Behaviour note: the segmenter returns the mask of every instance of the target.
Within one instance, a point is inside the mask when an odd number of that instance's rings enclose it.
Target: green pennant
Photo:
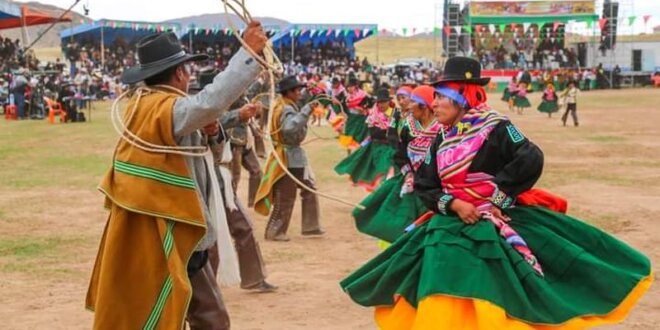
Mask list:
[[[379,28],[375,27],[373,28],[372,29],[372,35],[374,36],[378,36],[378,29]]]
[[[467,31],[468,33],[472,33],[472,26],[468,25],[467,25],[463,27],[464,31]]]
[[[436,26],[435,28],[434,26],[433,32],[435,36],[436,36],[440,35],[441,31],[441,29],[440,28]]]
[[[504,33],[505,29],[507,24],[499,24],[499,27],[500,33]]]
[[[407,34],[408,29],[406,28],[402,28],[402,32],[405,37]]]
[[[628,25],[631,26],[633,25],[635,20],[636,20],[636,16],[632,16],[628,17]]]
[[[587,28],[593,28],[594,22],[594,20],[593,19],[589,19],[588,21],[587,19]]]

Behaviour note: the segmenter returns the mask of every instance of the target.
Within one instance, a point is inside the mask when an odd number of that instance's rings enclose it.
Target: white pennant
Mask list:
[[[339,34],[343,32],[342,31],[341,29],[336,29],[335,32],[335,37],[339,37]]]
[[[493,24],[489,24],[488,27],[490,34],[493,35],[495,30],[495,25]]]
[[[461,34],[462,26],[457,26],[453,27],[456,29],[458,35],[459,35]]]
[[[363,30],[363,34],[361,35],[366,36],[368,35],[368,34],[371,30],[371,29],[366,28]]]
[[[552,37],[550,38],[551,42],[553,42],[554,44],[555,39],[556,38]]]
[[[315,35],[316,31],[315,29],[311,29],[310,32],[310,37],[313,37]]]
[[[524,32],[528,31],[530,26],[531,26],[531,23],[523,23]]]

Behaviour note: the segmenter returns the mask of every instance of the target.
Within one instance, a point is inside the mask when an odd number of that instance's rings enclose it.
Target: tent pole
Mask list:
[[[104,26],[101,26],[100,34],[101,36],[101,67],[104,68],[105,66],[105,52],[104,33]]]
[[[26,45],[27,38],[26,23],[25,17],[26,15],[26,8],[24,4],[23,6],[21,6],[21,40],[23,45]]]
[[[295,51],[295,37],[296,36],[292,35],[291,46],[291,62],[294,63],[295,63],[295,55],[294,57]]]
[[[75,2],[65,11],[58,17],[57,21],[54,22],[40,34],[39,35],[29,46],[25,48],[25,52],[31,48],[49,31],[53,28],[55,24],[56,24],[67,14],[71,11],[73,7],[77,5],[80,1],[81,0],[75,0]]]

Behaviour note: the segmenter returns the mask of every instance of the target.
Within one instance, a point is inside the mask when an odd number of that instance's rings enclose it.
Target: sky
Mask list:
[[[378,24],[380,29],[399,29],[406,28],[410,31],[415,27],[420,33],[435,26],[441,26],[442,6],[443,0],[407,0],[403,1],[383,0],[245,0],[246,5],[252,16],[268,16],[282,19],[295,23],[309,23]],[[169,0],[81,0],[74,10],[82,14],[84,5],[89,8],[89,17],[93,19],[104,19],[150,21],[157,22],[180,17],[212,13],[223,13],[224,9],[220,0],[189,0],[185,2]],[[626,7],[633,9],[636,16],[653,15],[647,29],[660,24],[660,0],[619,0],[622,4],[627,3]],[[44,3],[51,4],[67,9],[75,0],[35,0]],[[643,25],[639,23],[634,32],[643,32]],[[28,2],[25,0],[18,0],[18,2]]]

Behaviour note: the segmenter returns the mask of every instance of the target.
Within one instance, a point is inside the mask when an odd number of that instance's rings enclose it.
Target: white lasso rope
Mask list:
[[[292,174],[284,164],[277,153],[275,152],[270,129],[272,123],[275,103],[275,75],[282,75],[284,71],[281,63],[271,45],[267,43],[263,51],[263,57],[258,54],[248,46],[239,33],[235,33],[235,37],[243,47],[268,73],[270,85],[269,96],[269,111],[266,131],[263,135],[263,139],[268,142],[268,146],[280,167],[285,173],[289,177],[302,188],[319,196],[356,208],[364,210],[364,206],[350,202],[340,198],[314,189],[306,185]],[[245,0],[221,0],[224,5],[227,22],[233,31],[239,31],[234,25],[229,14],[229,9],[247,25],[252,22],[252,18],[249,12],[245,6]],[[239,7],[243,12],[238,11],[235,6]]]

